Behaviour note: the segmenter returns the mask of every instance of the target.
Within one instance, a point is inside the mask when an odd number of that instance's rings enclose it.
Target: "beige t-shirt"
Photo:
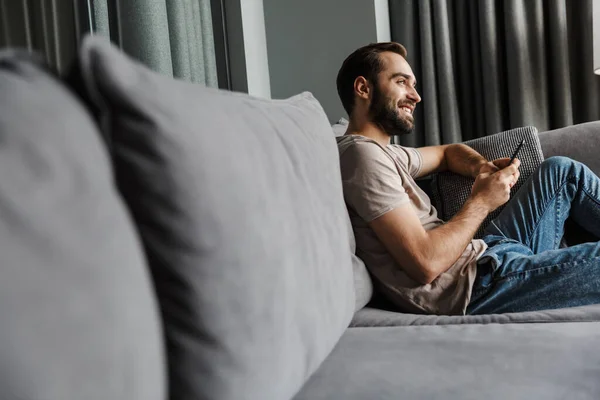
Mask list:
[[[369,226],[369,222],[406,203],[411,203],[425,230],[430,230],[443,224],[429,198],[414,180],[422,168],[422,157],[416,149],[393,145],[383,147],[373,140],[359,135],[345,135],[337,138],[340,158],[345,201],[351,218],[357,245],[357,254],[365,263],[382,293],[405,312],[449,315],[464,314],[470,299],[471,291],[476,274],[476,262],[488,246],[481,240],[472,240],[456,262],[430,284],[423,285],[413,279],[405,273],[401,265],[396,262]]]

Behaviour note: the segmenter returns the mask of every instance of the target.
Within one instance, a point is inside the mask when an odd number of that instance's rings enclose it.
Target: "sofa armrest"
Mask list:
[[[600,176],[600,158],[597,151],[600,147],[600,121],[594,121],[592,122],[574,125],[554,130],[539,133],[539,137],[545,159],[554,156],[566,156],[586,164],[595,174]]]

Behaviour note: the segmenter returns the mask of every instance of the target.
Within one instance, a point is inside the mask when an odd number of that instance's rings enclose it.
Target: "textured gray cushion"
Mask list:
[[[134,62],[100,38],[87,37],[80,55],[90,96],[101,109],[102,125],[111,129],[117,182],[140,230],[150,262],[163,313],[169,353],[171,399],[289,399],[329,353],[349,323],[355,306],[351,255],[336,144],[324,111],[309,92],[284,100],[257,99],[241,94],[211,89],[162,77]]]
[[[43,69],[14,54],[0,53],[0,399],[57,400],[135,400],[164,399],[166,374],[159,316],[141,246],[126,210],[114,186],[109,160],[95,124],[85,109],[69,91]]]
[[[600,323],[596,322],[578,323],[433,326],[382,328],[349,328],[333,352],[294,399],[299,400],[428,399],[469,400],[484,399],[497,400],[514,399],[583,399],[596,400],[600,398],[600,355],[597,350],[600,346]]]
[[[536,128],[532,127],[524,127],[510,130],[484,137],[463,142],[477,151],[489,160],[507,157],[511,157],[521,140],[526,140],[518,156],[521,162],[520,171],[520,178],[511,190],[511,196],[518,190],[544,159]],[[469,196],[474,179],[466,177],[450,172],[444,172],[435,175],[432,185],[432,203],[438,211],[439,218],[446,221],[450,220],[460,209]],[[484,229],[491,221],[498,216],[504,207],[503,205],[488,215],[488,216],[480,226],[475,236],[477,238],[482,238]]]

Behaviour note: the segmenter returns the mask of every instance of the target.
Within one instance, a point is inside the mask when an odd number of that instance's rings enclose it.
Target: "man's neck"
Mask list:
[[[352,135],[352,134],[364,136],[374,140],[379,144],[384,147],[390,144],[392,138],[385,132],[376,124],[369,120],[365,118],[350,117],[349,125],[346,131],[345,135]]]

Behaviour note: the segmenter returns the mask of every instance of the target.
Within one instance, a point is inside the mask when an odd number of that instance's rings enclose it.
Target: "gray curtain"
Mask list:
[[[210,4],[210,0],[91,0],[94,23],[93,29],[96,33],[108,36],[122,47],[124,51],[138,59],[155,70],[164,74],[192,82],[202,83],[212,87],[218,87],[213,32]]]
[[[592,57],[592,0],[389,0],[392,39],[405,45],[408,50],[408,60],[417,76],[418,88],[423,100],[415,112],[416,125],[415,134],[395,139],[397,143],[409,146],[419,146],[452,143],[488,135],[518,126],[533,125],[542,131],[600,119],[600,76],[594,75]]]
[[[217,77],[210,0],[4,0],[0,0],[0,46],[17,46],[39,51],[44,54],[50,63],[62,71],[73,57],[82,34],[87,31],[108,37],[126,52],[159,73],[188,81],[218,87]]]
[[[49,63],[60,71],[65,69],[74,56],[81,31],[79,16],[72,0],[51,1],[43,0],[0,0],[0,48],[7,47],[20,47],[43,54]]]

